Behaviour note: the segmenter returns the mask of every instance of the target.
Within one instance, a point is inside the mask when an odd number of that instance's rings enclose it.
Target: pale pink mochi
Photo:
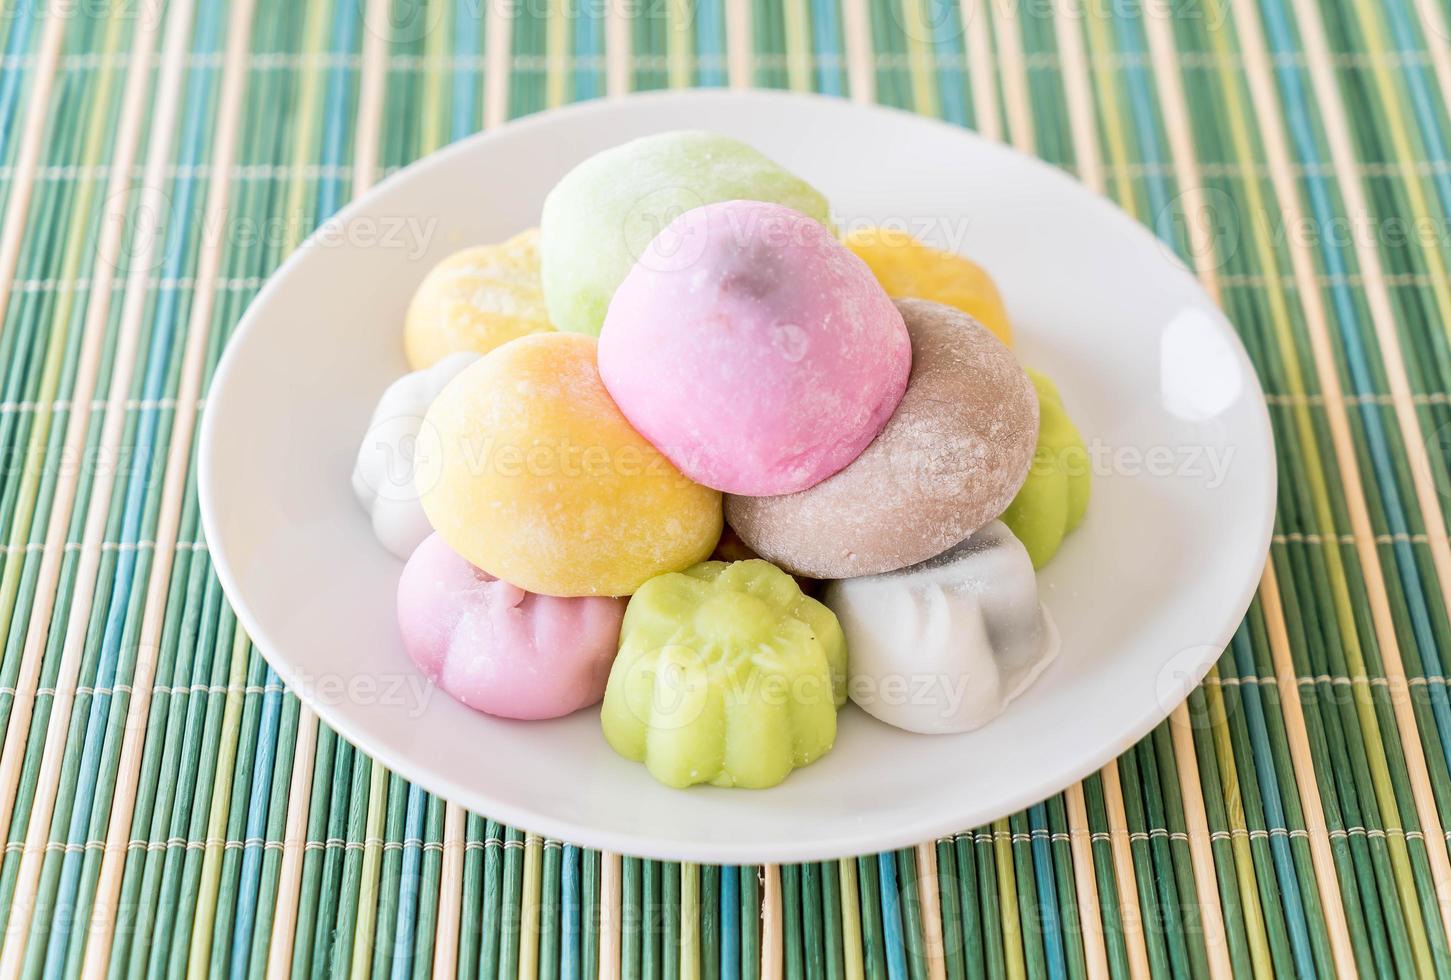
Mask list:
[[[738,200],[702,206],[679,216],[651,242],[613,296],[600,335],[598,360],[605,385],[629,421],[688,477],[709,487],[741,496],[783,495],[809,488],[851,463],[882,429],[905,392],[912,353],[903,318],[866,265],[819,223],[780,205]]]
[[[398,620],[407,654],[446,693],[471,708],[500,717],[529,720],[559,717],[600,701],[615,656],[626,599],[607,597],[554,597],[527,592],[481,571],[456,553],[435,533],[421,543],[407,562],[398,586]]]

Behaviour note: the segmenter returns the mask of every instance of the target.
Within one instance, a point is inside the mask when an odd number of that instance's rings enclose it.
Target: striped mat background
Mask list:
[[[1446,0],[440,0],[5,0],[0,6],[0,536],[0,834],[0,977],[169,974],[649,978],[653,980],[1143,976],[1449,976],[1451,757],[1449,500],[1451,281],[1451,33]],[[689,85],[791,87],[898,105],[980,130],[1068,169],[1146,222],[1189,261],[1241,330],[1267,389],[1280,452],[1280,512],[1256,603],[1217,667],[1166,724],[1102,771],[1024,813],[905,851],[805,866],[723,868],[636,861],[538,839],[433,799],[339,740],[283,689],[238,626],[210,568],[192,481],[198,411],[225,339],[262,280],[317,222],[382,175],[456,138],[559,103],[640,89]]]

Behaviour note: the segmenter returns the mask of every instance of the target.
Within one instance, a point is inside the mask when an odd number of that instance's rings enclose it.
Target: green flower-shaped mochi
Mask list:
[[[1029,369],[1028,374],[1037,391],[1040,408],[1040,432],[1033,462],[1026,481],[1001,519],[1025,546],[1035,568],[1042,568],[1057,552],[1065,536],[1082,522],[1091,492],[1091,475],[1087,451],[1078,431],[1070,419],[1053,382]]]
[[[644,762],[652,776],[671,787],[683,787],[698,783],[756,788],[777,785],[795,768],[813,762],[831,749],[836,735],[836,711],[845,698],[847,656],[844,636],[833,612],[802,592],[792,577],[764,560],[730,562],[710,561],[648,580],[631,598],[622,625],[620,650],[611,671],[602,707],[602,726],[607,741],[623,757]]]

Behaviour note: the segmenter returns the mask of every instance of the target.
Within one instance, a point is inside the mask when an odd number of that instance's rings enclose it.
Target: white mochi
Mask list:
[[[939,556],[897,571],[828,583],[822,599],[836,613],[847,640],[849,663],[849,697],[870,714],[893,726],[919,733],[958,733],[978,728],[997,716],[1058,655],[1058,633],[1039,601],[1035,573],[1026,549],[1001,521],[994,521]]]
[[[406,374],[390,385],[381,396],[359,449],[352,477],[354,492],[369,516],[375,536],[383,546],[405,561],[432,530],[423,510],[415,483],[415,455],[419,434],[427,410],[446,385],[480,357],[469,351],[447,356],[426,369]]]

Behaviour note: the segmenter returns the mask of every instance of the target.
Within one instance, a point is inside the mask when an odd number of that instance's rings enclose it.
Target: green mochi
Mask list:
[[[807,765],[831,750],[836,734],[836,710],[845,700],[847,657],[845,639],[834,612],[802,592],[792,577],[764,560],[730,562],[710,561],[648,580],[630,599],[622,625],[620,649],[610,673],[602,707],[602,728],[607,741],[621,756],[644,763],[654,779],[678,789],[701,782],[726,787],[766,788],[780,783],[794,768]]]
[[[829,205],[820,193],[748,145],[720,134],[702,131],[675,131],[637,139],[595,154],[571,170],[546,197],[541,220],[541,278],[549,316],[555,328],[597,336],[615,290],[655,236],[681,214],[707,204],[743,199],[784,205],[829,226]]]
[[[1040,433],[1033,461],[1027,479],[1001,519],[1025,546],[1036,570],[1045,566],[1058,551],[1065,536],[1081,522],[1087,509],[1091,488],[1091,467],[1084,442],[1069,417],[1053,382],[1029,369],[1028,374],[1038,394],[1040,410]]]

